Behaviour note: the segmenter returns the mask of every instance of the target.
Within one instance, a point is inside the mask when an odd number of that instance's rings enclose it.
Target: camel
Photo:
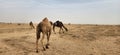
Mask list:
[[[32,20],[29,24],[32,30],[32,27],[34,29],[35,28],[32,22]]]
[[[50,20],[50,24],[53,25],[53,22],[51,21]]]
[[[53,31],[56,35],[55,28],[55,26],[60,28],[59,31],[60,34],[62,29],[63,33],[64,33],[63,28],[67,31],[69,30],[64,26],[62,22],[58,20],[58,22],[57,20],[54,24],[53,22]]]
[[[48,45],[49,45],[49,41],[51,33],[51,26],[50,22],[47,18],[46,16],[37,26],[36,31],[36,38],[37,36],[36,43],[36,52],[38,52],[38,40],[39,42],[41,31],[43,36],[41,38],[41,42],[40,40],[43,50],[44,51],[49,48]],[[43,40],[46,34],[47,38],[47,43],[44,47],[43,43]]]

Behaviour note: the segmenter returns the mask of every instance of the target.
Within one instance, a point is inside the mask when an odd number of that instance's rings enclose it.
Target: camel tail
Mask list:
[[[36,31],[36,36],[38,40],[40,37],[40,35],[41,31],[39,26],[37,26]]]
[[[63,28],[67,31],[69,30],[63,25]]]

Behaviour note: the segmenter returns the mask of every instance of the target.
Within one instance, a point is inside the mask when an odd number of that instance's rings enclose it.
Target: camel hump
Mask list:
[[[48,18],[46,16],[43,20],[43,21],[48,22]]]

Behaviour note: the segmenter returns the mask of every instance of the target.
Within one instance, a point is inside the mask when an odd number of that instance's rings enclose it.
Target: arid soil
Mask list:
[[[75,24],[67,25],[67,24],[65,25],[68,29],[70,31],[58,34],[59,28],[56,27],[57,30],[56,31],[57,33],[55,34],[52,32],[50,39],[50,44],[49,49],[45,50],[47,51],[42,51],[41,43],[39,41],[39,51],[40,52],[36,53],[35,48],[36,35],[36,31],[35,29],[31,29],[29,25],[27,24],[22,24],[6,23],[0,23],[0,55],[120,55],[120,25],[91,25],[83,24],[85,25],[79,24]],[[44,44],[46,43],[46,39],[45,37]]]

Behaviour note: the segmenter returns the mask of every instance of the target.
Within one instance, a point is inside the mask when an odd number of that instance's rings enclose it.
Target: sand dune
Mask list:
[[[120,55],[120,25],[82,25],[78,24],[70,25],[65,25],[69,30],[69,31],[64,33],[58,34],[58,33],[56,34],[52,33],[50,40],[50,48],[45,51],[41,51],[41,45],[39,41],[39,53],[36,53],[35,50],[35,42],[36,38],[35,33],[35,29],[31,29],[29,25],[27,24],[19,24],[21,25],[15,24],[9,24],[1,23],[0,26],[0,55]],[[57,33],[58,31],[58,27],[56,31]],[[46,41],[43,42],[46,43]]]

